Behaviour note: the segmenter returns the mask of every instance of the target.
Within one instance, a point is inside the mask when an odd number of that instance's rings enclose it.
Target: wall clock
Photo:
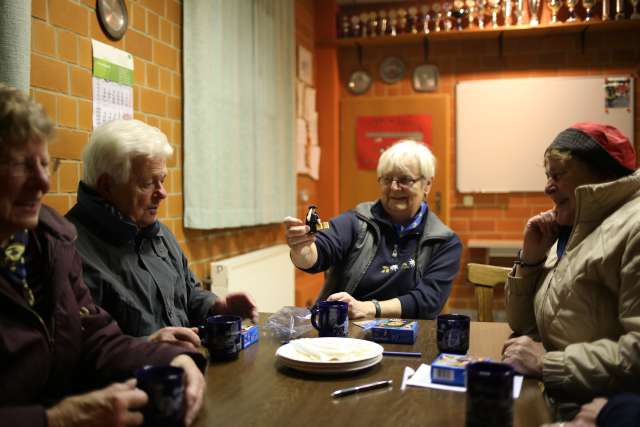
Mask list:
[[[124,0],[97,0],[97,12],[99,23],[107,35],[114,40],[120,40],[124,35],[128,26],[128,14]]]

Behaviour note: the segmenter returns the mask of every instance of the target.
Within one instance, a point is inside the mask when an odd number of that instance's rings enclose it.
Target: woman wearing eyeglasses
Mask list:
[[[380,197],[377,201],[363,203],[331,220],[329,228],[314,234],[309,233],[310,229],[300,219],[288,217],[284,220],[286,238],[294,266],[311,273],[326,271],[325,284],[318,299],[337,300],[349,302],[349,315],[351,319],[367,317],[394,317],[432,319],[440,312],[450,293],[452,282],[458,272],[462,245],[459,238],[430,210],[426,202],[435,173],[435,157],[424,144],[407,140],[398,142],[381,154],[377,169]]]
[[[74,246],[75,228],[53,210],[41,203],[50,186],[50,175],[56,164],[50,160],[47,145],[53,134],[53,125],[41,106],[15,89],[0,83],[0,361],[0,424],[16,426],[92,426],[141,425],[143,420],[141,409],[151,397],[136,387],[135,380],[121,382],[142,366],[170,364],[185,369],[185,424],[190,425],[200,408],[205,387],[204,379],[195,362],[206,363],[201,354],[170,344],[154,343],[124,335],[110,316],[92,301],[89,291],[83,283],[81,263]]]

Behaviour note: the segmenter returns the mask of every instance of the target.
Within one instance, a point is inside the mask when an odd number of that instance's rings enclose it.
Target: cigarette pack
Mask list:
[[[466,369],[466,365],[474,361],[474,359],[467,355],[462,355],[442,353],[431,363],[431,382],[436,383],[457,386],[465,386]]]
[[[374,324],[370,327],[373,341],[380,342],[400,344],[411,344],[415,343],[418,329],[418,324],[415,320],[397,319],[376,319]]]
[[[258,342],[259,338],[259,329],[257,325],[243,325],[241,332],[242,346],[242,350]]]

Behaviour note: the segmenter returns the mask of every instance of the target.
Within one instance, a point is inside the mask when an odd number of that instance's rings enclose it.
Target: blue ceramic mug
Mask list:
[[[225,361],[237,359],[242,346],[241,337],[241,324],[242,320],[240,316],[230,315],[215,315],[207,318],[204,325],[199,327],[199,334],[203,344],[209,350],[209,357],[211,361]]]
[[[315,329],[317,329],[320,337],[347,337],[349,330],[348,303],[340,301],[320,301],[311,308],[311,322]]]
[[[470,320],[469,316],[458,314],[442,314],[437,316],[437,345],[440,353],[450,353],[463,355],[467,353],[469,346],[469,342]]]
[[[154,426],[181,427],[184,425],[184,372],[182,368],[171,366],[145,366],[135,372],[138,388],[146,392],[148,396],[148,401],[143,410],[144,422],[143,426],[150,427]]]
[[[486,362],[478,362],[467,365],[466,372],[467,391],[466,422],[466,427],[513,427],[513,388],[514,370],[510,365],[502,363]]]

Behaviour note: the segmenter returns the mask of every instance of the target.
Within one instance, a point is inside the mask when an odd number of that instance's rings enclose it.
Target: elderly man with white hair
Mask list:
[[[243,293],[230,294],[224,298],[204,290],[188,267],[188,262],[175,237],[169,229],[157,220],[160,204],[168,196],[164,184],[167,173],[166,161],[174,153],[165,135],[158,129],[137,120],[114,120],[95,129],[83,153],[83,176],[78,189],[78,201],[66,216],[78,229],[77,249],[83,260],[84,279],[95,300],[116,319],[123,331],[133,336],[148,336],[150,340],[173,341],[188,346],[201,344],[198,335],[191,327],[201,325],[210,314],[235,314],[256,320],[257,309],[251,298]]]
[[[377,169],[380,198],[374,202],[365,202],[331,220],[329,228],[309,235],[310,228],[297,218],[287,217],[284,221],[286,238],[289,246],[292,261],[298,268],[311,273],[326,271],[325,284],[319,298],[349,302],[349,317],[353,319],[365,317],[395,317],[433,319],[442,309],[450,293],[453,279],[458,274],[462,245],[459,239],[428,207],[426,202],[435,174],[435,158],[425,144],[407,140],[396,143],[381,155]]]

